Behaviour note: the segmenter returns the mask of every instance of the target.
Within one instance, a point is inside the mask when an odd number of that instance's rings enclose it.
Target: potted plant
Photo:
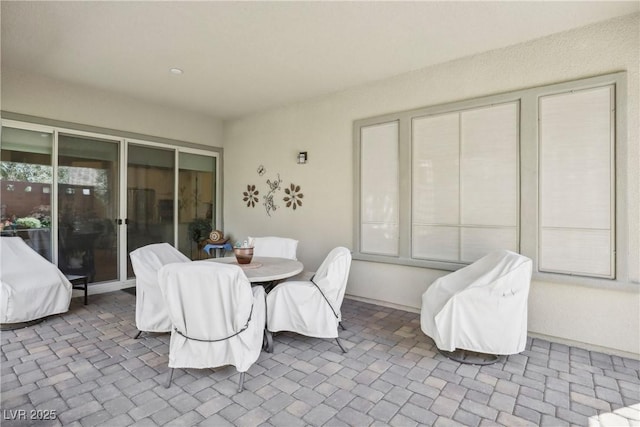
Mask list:
[[[24,218],[20,218],[16,219],[15,224],[18,229],[32,229],[41,228],[42,226],[41,222],[39,219],[32,217],[22,217]]]
[[[192,241],[199,243],[203,240],[207,238],[209,234],[212,230],[211,220],[206,219],[202,218],[196,218],[188,225],[188,234]]]

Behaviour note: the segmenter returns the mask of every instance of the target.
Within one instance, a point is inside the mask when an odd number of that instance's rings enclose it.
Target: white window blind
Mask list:
[[[614,277],[613,249],[614,245],[614,205],[613,201],[614,187],[613,147],[614,127],[613,112],[613,85],[598,88],[541,97],[539,101],[539,133],[540,155],[539,196],[540,204],[539,227],[539,271],[606,277]]]
[[[460,113],[453,113],[444,115],[415,118],[412,123],[412,176],[412,258],[442,260],[459,260],[460,177],[459,172],[460,154],[459,133]]]
[[[412,123],[412,258],[460,262],[473,262],[495,248],[518,251],[518,102],[511,102],[498,105],[434,116],[414,118]]]
[[[360,222],[361,226],[360,235],[360,250],[364,253],[397,256],[399,245],[399,127],[398,120],[385,123],[361,127],[360,150],[361,171],[360,182]]]

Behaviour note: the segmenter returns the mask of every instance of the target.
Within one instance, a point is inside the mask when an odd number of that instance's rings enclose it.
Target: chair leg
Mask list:
[[[347,351],[343,346],[339,338],[336,338],[336,341],[338,345],[341,349],[343,353],[347,353]]]
[[[241,372],[240,375],[238,389],[238,393],[242,392],[243,390],[244,381],[245,377],[245,372]]]
[[[346,329],[341,321],[339,323],[340,328],[344,331],[346,331]]]
[[[273,353],[274,344],[273,343],[273,333],[265,329],[265,333],[264,331],[266,343],[265,351],[269,353]]]
[[[167,376],[167,381],[165,385],[165,388],[169,388],[171,384],[173,374],[174,370],[174,368],[170,368],[170,369]]]
[[[142,331],[138,331],[138,332],[134,338],[135,339],[139,339],[139,338],[142,333]]]

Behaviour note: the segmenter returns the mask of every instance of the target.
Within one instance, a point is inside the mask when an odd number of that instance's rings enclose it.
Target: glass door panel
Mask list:
[[[140,247],[153,243],[166,242],[174,245],[174,223],[173,212],[175,169],[175,151],[152,147],[129,144],[128,149],[127,184],[127,254]],[[134,277],[129,257],[127,257],[127,277]]]
[[[206,257],[203,250],[203,243],[207,238],[212,229],[216,229],[215,216],[216,208],[215,204],[216,184],[216,158],[212,156],[201,155],[181,152],[179,156],[178,197],[178,249],[184,254],[192,259],[199,259]]]
[[[87,275],[90,282],[104,282],[118,279],[118,244],[117,221],[119,209],[119,167],[118,158],[119,146],[117,142],[77,136],[60,134],[58,140],[58,226],[59,267],[64,273]]]
[[[52,262],[51,215],[51,199],[53,178],[52,159],[53,133],[2,127],[0,158],[0,232],[3,236],[21,236],[33,249]]]

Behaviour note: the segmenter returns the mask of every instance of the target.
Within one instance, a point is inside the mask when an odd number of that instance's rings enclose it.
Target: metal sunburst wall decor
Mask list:
[[[284,192],[288,195],[283,198],[283,200],[286,204],[287,208],[291,207],[294,210],[296,210],[298,206],[302,207],[302,200],[304,196],[301,192],[301,188],[300,185],[296,185],[291,183],[289,188],[285,188]]]

